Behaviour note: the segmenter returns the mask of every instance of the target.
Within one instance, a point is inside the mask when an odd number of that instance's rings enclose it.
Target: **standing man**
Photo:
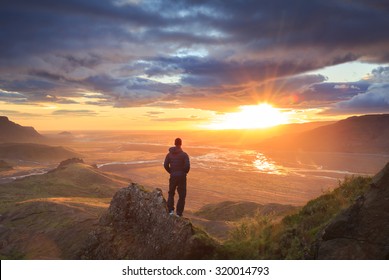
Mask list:
[[[186,194],[186,176],[190,169],[190,163],[188,154],[183,151],[181,147],[183,141],[179,138],[176,138],[174,142],[175,146],[170,148],[169,152],[166,156],[164,163],[164,167],[166,171],[170,174],[169,185],[168,199],[167,204],[170,216],[174,214],[174,199],[176,188],[178,193],[179,198],[177,203],[176,212],[177,216],[182,216],[184,211]]]

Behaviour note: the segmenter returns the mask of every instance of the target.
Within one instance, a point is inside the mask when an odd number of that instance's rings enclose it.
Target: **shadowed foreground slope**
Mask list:
[[[324,233],[318,243],[316,257],[319,259],[389,259],[389,162],[383,170],[374,177],[371,189],[365,194],[359,197],[353,205],[346,210],[342,212],[325,228]]]

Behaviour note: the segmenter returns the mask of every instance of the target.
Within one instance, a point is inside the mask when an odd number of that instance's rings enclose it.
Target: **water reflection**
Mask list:
[[[258,171],[269,174],[284,175],[286,174],[285,171],[282,166],[277,165],[276,162],[268,158],[263,154],[262,153],[258,153],[256,154],[256,158],[253,162],[253,165]]]

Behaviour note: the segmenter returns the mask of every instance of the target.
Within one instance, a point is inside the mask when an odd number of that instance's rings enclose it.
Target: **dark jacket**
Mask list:
[[[183,151],[180,147],[170,147],[169,152],[166,156],[164,163],[164,167],[168,173],[172,176],[186,176],[190,169],[190,163],[188,154]]]

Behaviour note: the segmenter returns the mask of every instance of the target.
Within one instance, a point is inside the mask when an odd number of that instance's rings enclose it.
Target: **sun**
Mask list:
[[[288,119],[287,115],[271,105],[266,103],[262,103],[257,105],[247,105],[239,107],[240,111],[239,112],[227,113],[218,117],[213,123],[207,126],[207,128],[212,129],[250,129],[267,128],[278,125],[288,123]]]

